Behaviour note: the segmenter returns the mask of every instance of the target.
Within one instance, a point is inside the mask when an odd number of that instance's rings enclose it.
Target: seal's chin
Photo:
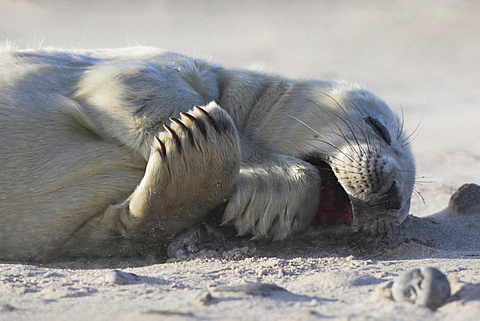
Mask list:
[[[315,226],[337,223],[351,223],[353,220],[353,210],[348,195],[338,181],[330,166],[325,162],[319,158],[311,158],[306,160],[319,170],[321,181],[321,187],[320,200],[315,217],[310,221],[309,226]]]

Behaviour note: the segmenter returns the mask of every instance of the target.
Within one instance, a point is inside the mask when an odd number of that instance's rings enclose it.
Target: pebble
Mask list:
[[[226,260],[233,261],[237,261],[245,259],[252,256],[256,252],[256,248],[250,248],[246,246],[244,247],[236,247],[230,250],[226,251],[222,254],[222,258]]]
[[[195,300],[198,305],[202,305],[203,306],[211,304],[216,302],[210,292],[206,291],[201,293],[196,297],[196,300]]]
[[[108,272],[105,276],[105,278],[108,283],[111,283],[123,285],[136,283],[140,278],[138,275],[117,270],[113,270]]]
[[[248,283],[232,286],[221,286],[214,288],[214,292],[242,292],[251,295],[268,296],[272,295],[275,291],[287,291],[287,290],[274,284],[254,283]]]
[[[8,304],[0,304],[0,311],[12,311],[16,309],[12,306]]]
[[[159,317],[154,319],[156,320],[160,320],[168,318],[169,319],[178,317],[183,319],[186,318],[195,318],[194,314],[190,312],[186,312],[170,310],[164,310],[150,309],[140,313],[143,315],[155,315]]]
[[[442,305],[450,295],[450,285],[445,275],[434,267],[422,267],[401,273],[395,280],[392,287],[392,295],[395,301],[400,302],[408,302],[423,306],[426,306],[433,310],[434,310]]]
[[[449,203],[449,208],[453,211],[463,214],[469,213],[476,212],[480,215],[480,186],[475,184],[463,184],[451,197]]]

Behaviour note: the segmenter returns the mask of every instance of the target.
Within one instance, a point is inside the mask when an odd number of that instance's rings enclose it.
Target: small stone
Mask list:
[[[287,290],[274,284],[252,283],[243,284],[232,286],[221,286],[214,288],[214,291],[219,292],[242,292],[246,294],[252,295],[269,296],[277,291],[287,291]]]
[[[453,211],[458,213],[465,214],[475,212],[480,212],[480,186],[475,184],[463,184],[451,197],[449,203],[449,208]]]
[[[315,317],[315,319],[320,318],[324,319],[327,318],[316,311],[314,310],[305,310],[307,311],[302,311],[300,315],[301,317],[300,319],[306,318],[309,319],[312,317]]]
[[[437,269],[430,267],[423,267],[419,269],[414,269],[400,274],[394,282],[392,288],[392,295],[395,301],[400,302],[409,302],[428,307],[433,310],[435,310],[443,304],[450,295],[450,285],[445,275]]]
[[[232,261],[233,260],[242,260],[252,256],[256,252],[256,248],[251,248],[244,246],[246,247],[237,247],[224,252],[222,255],[223,259]]]
[[[189,257],[193,255],[201,255],[212,256],[219,255],[232,246],[232,244],[237,241],[232,238],[230,238],[219,229],[206,223],[200,223],[191,227],[174,238],[167,248],[167,254],[169,258],[177,258],[177,259]]]
[[[268,275],[268,271],[267,270],[262,268],[263,269],[259,269],[257,272],[257,276],[264,276]]]
[[[280,269],[279,271],[278,269],[277,278],[281,278],[285,276],[285,271],[282,269]]]
[[[195,317],[193,313],[189,312],[176,311],[172,310],[164,310],[150,309],[143,312],[141,313],[144,315],[156,315],[160,317],[167,317],[165,318],[174,317],[193,318]]]
[[[208,305],[215,302],[215,300],[212,296],[210,292],[206,291],[199,294],[196,299],[196,303],[203,306],[206,305]]]
[[[12,306],[8,304],[0,304],[0,311],[11,311],[15,310],[15,307]]]
[[[112,270],[106,274],[105,278],[107,282],[117,284],[123,285],[136,283],[140,278],[138,275],[117,270]]]

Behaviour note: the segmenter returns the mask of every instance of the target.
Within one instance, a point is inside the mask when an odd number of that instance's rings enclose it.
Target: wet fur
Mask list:
[[[412,156],[400,121],[380,99],[350,83],[312,80],[296,80],[240,69],[228,69],[208,62],[150,48],[73,52],[49,50],[41,51],[17,51],[6,49],[0,55],[0,127],[1,131],[0,182],[2,200],[0,210],[0,259],[41,260],[65,256],[115,256],[164,251],[164,247],[174,235],[204,218],[216,205],[226,204],[223,221],[234,226],[240,235],[281,239],[306,230],[317,208],[321,186],[318,170],[305,160],[317,156],[330,164],[342,185],[358,205],[352,229],[382,232],[400,224],[408,213],[415,171]],[[385,205],[392,182],[396,182],[395,202],[401,202],[401,207],[394,210]],[[382,124],[380,132],[365,121],[371,117]],[[369,160],[380,159],[383,167],[365,166]],[[382,135],[383,127],[389,132],[389,144]]]

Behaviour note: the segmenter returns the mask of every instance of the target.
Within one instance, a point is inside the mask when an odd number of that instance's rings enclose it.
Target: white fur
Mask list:
[[[212,163],[219,167],[231,164],[231,172],[225,173],[224,189],[211,200],[216,205],[229,198],[223,221],[233,223],[240,234],[281,239],[304,229],[315,213],[321,184],[317,169],[303,160],[311,154],[331,159],[354,153],[345,138],[362,146],[369,139],[384,147],[385,157],[393,159],[395,173],[415,172],[409,148],[401,145],[405,134],[396,135],[402,125],[384,102],[349,83],[306,80],[292,80],[252,71],[228,69],[200,60],[151,48],[131,48],[118,50],[79,51],[16,51],[5,49],[0,55],[0,200],[0,258],[19,259],[43,259],[60,255],[87,256],[131,255],[139,251],[129,243],[145,240],[156,231],[153,227],[147,231],[145,225],[169,226],[173,234],[179,232],[168,221],[178,222],[178,230],[187,227],[180,213],[168,213],[169,206],[184,198],[195,203],[193,186],[201,191],[201,183],[185,184],[174,193],[166,187],[150,187],[153,181],[189,180],[196,172],[208,184],[221,174],[217,169],[206,171]],[[166,143],[169,157],[175,153],[172,141],[162,126],[172,117],[180,118],[180,113],[189,111],[199,118],[205,117],[192,106],[205,106],[219,123],[233,129],[221,134],[208,127],[209,136],[203,141],[193,123],[189,125],[198,139],[197,146],[203,146],[208,153],[187,150],[170,169],[160,164],[154,136],[160,136]],[[374,116],[386,126],[396,140],[387,147],[376,136],[355,138],[355,131],[365,127],[362,118],[366,115]],[[136,216],[128,210],[142,191],[159,194],[153,205],[163,218],[157,220],[150,210]],[[413,184],[413,174],[403,174],[399,179],[407,208]],[[140,214],[153,196],[135,205]],[[199,163],[198,168],[187,172],[186,167],[194,160]],[[208,215],[208,205],[203,213],[197,213],[191,222]],[[139,221],[132,228],[128,222],[133,217]],[[357,126],[353,131],[348,129],[348,121]],[[230,192],[229,181],[234,179],[234,190]],[[158,238],[162,241],[169,236],[162,232]],[[344,111],[338,106],[344,106],[349,118],[345,118]],[[141,182],[150,186],[136,188]],[[199,192],[207,200],[210,194]],[[165,171],[173,174],[167,178]]]

